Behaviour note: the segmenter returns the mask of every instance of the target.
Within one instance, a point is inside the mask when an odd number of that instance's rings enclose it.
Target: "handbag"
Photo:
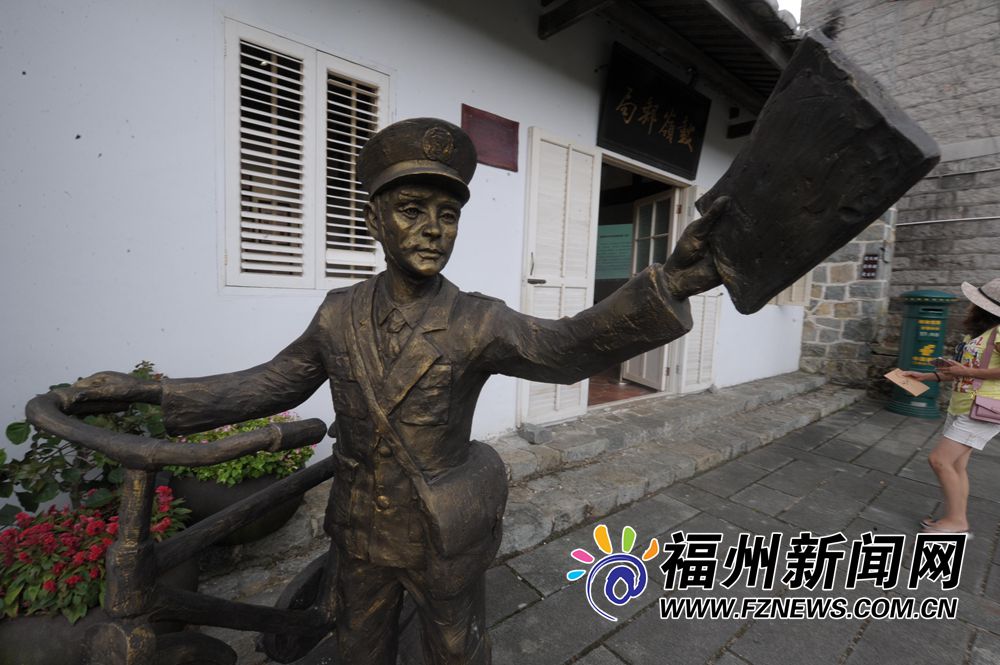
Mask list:
[[[1000,399],[973,394],[973,401],[969,416],[973,420],[995,424],[1000,424]],[[987,341],[982,363],[984,367],[989,368],[989,364],[997,334],[997,330],[995,327]],[[983,379],[976,379],[973,384],[973,392],[977,392],[983,383]]]

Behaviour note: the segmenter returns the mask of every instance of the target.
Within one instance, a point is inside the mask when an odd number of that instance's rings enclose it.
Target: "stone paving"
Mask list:
[[[778,583],[771,592],[746,589],[742,582],[728,590],[664,592],[659,555],[649,568],[650,585],[642,596],[617,609],[618,622],[609,622],[592,611],[585,600],[583,582],[567,583],[565,573],[576,564],[568,553],[579,546],[599,555],[591,534],[595,523],[607,523],[614,540],[626,524],[638,532],[637,550],[655,535],[662,541],[675,531],[722,533],[719,559],[742,533],[793,535],[804,529],[819,535],[842,532],[851,540],[866,532],[906,534],[909,547],[919,519],[938,507],[938,489],[925,459],[941,421],[907,418],[886,412],[881,404],[840,389],[827,386],[763,398],[728,415],[676,430],[658,441],[651,437],[616,450],[606,447],[596,458],[567,462],[544,475],[523,474],[513,485],[506,532],[525,530],[530,518],[550,525],[523,546],[507,546],[497,565],[488,572],[488,620],[494,640],[494,663],[611,665],[669,663],[777,665],[807,663],[1000,663],[1000,554],[996,550],[1000,505],[991,495],[1000,473],[1000,455],[988,451],[973,457],[970,513],[976,537],[968,544],[960,587],[955,592],[907,591],[904,584],[886,593],[862,584],[846,592],[842,575],[831,592],[790,591]],[[660,620],[658,598],[689,596],[776,596],[919,597],[942,595],[959,599],[957,621],[801,620]],[[202,590],[227,597],[270,604],[280,589],[275,580],[285,580],[325,547],[318,520],[324,498],[315,490],[297,517],[298,529],[314,536],[294,551],[281,551],[275,540],[260,542],[249,552],[230,551],[213,562],[216,572],[242,559],[239,573],[206,578]],[[251,649],[252,636],[206,628],[235,645],[242,665],[268,663]],[[711,408],[713,394],[688,397],[691,412]],[[529,492],[552,500],[552,507],[521,500]],[[580,481],[583,473],[600,473],[604,483]],[[631,463],[612,472],[605,468],[623,460]],[[634,475],[647,479],[641,490],[634,487]]]
[[[586,603],[582,581],[567,583],[565,573],[576,564],[568,555],[577,546],[599,554],[591,535],[594,524],[584,525],[534,549],[512,557],[490,571],[488,588],[496,664],[648,665],[654,663],[714,665],[885,664],[1000,664],[1000,553],[996,552],[1000,509],[994,489],[1000,474],[1000,453],[989,451],[975,455],[970,467],[972,493],[970,516],[975,536],[968,544],[959,589],[945,592],[924,581],[916,591],[905,589],[910,547],[903,559],[902,584],[887,592],[860,581],[856,590],[845,590],[844,575],[838,575],[833,591],[790,590],[777,581],[772,592],[747,589],[743,579],[730,589],[663,591],[663,574],[652,566],[648,591],[617,610],[619,620],[613,623],[597,616]],[[723,555],[742,533],[794,535],[804,530],[820,535],[842,532],[850,541],[864,534],[906,534],[909,547],[919,519],[937,509],[940,495],[925,458],[936,437],[941,421],[907,418],[884,411],[880,403],[866,400],[686,481],[679,482],[597,522],[607,524],[613,537],[627,524],[639,533],[639,549],[654,534],[662,541],[675,532],[723,534],[717,581],[724,576]],[[660,619],[658,598],[674,596],[742,597],[751,596],[868,598],[941,596],[957,599],[957,620],[791,619]],[[785,561],[778,560],[779,581]]]

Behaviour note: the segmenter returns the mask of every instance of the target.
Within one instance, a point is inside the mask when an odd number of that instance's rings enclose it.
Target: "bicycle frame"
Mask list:
[[[106,585],[104,609],[112,620],[89,630],[87,642],[91,659],[104,665],[182,665],[190,662],[235,663],[235,654],[228,646],[204,635],[179,641],[168,636],[156,637],[150,625],[153,621],[180,620],[186,623],[296,636],[321,636],[332,629],[332,619],[320,608],[284,609],[230,601],[157,583],[158,574],[186,560],[233,531],[254,520],[263,509],[297,496],[333,476],[333,457],[299,471],[156,545],[150,535],[150,518],[154,497],[154,473],[166,465],[207,466],[261,450],[284,450],[318,443],[326,435],[326,424],[316,419],[277,424],[212,443],[191,446],[110,431],[93,426],[69,415],[72,387],[57,389],[33,398],[26,407],[26,416],[33,425],[76,444],[99,451],[125,466],[119,517],[119,533],[106,554]],[[120,410],[121,402],[96,402],[74,411],[105,412]]]

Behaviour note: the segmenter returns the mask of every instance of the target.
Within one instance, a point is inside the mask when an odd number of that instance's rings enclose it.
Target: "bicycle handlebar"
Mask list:
[[[207,466],[263,450],[276,451],[297,448],[317,443],[324,438],[327,428],[321,419],[312,419],[274,424],[250,432],[237,434],[211,443],[187,444],[112,431],[88,424],[64,412],[66,402],[64,396],[54,390],[31,399],[26,406],[26,417],[35,427],[97,451],[122,464],[127,468],[152,471],[168,465]],[[74,411],[94,413],[118,411],[127,406],[127,401],[105,400],[91,403]]]

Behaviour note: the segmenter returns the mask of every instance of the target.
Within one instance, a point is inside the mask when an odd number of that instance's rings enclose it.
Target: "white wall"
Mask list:
[[[604,62],[615,35],[602,21],[588,20],[543,43],[536,36],[538,4],[533,0],[491,4],[437,1],[342,0],[238,1],[38,0],[0,5],[0,156],[0,218],[5,226],[0,261],[3,294],[1,422],[21,418],[25,401],[50,385],[105,369],[126,370],[142,358],[152,360],[170,376],[186,376],[235,370],[267,360],[305,328],[323,292],[224,287],[222,275],[223,180],[223,18],[229,17],[391,74],[392,119],[431,115],[458,122],[463,102],[520,122],[519,170],[515,173],[479,166],[448,277],[465,289],[482,291],[519,306],[528,127],[535,125],[566,138],[594,143]],[[473,432],[480,437],[502,431],[514,424],[515,382],[497,376],[483,393]],[[718,138],[728,104],[715,100],[711,120],[716,136],[705,143],[698,183],[708,185],[721,175],[739,142]],[[326,388],[298,410],[301,415],[332,419]],[[774,320],[760,334],[788,334],[792,324]]]
[[[735,308],[727,295],[723,300],[715,358],[716,386],[725,387],[780,374],[797,371],[799,366],[803,316],[802,306],[783,305],[767,305],[757,313],[747,316],[740,314]]]

